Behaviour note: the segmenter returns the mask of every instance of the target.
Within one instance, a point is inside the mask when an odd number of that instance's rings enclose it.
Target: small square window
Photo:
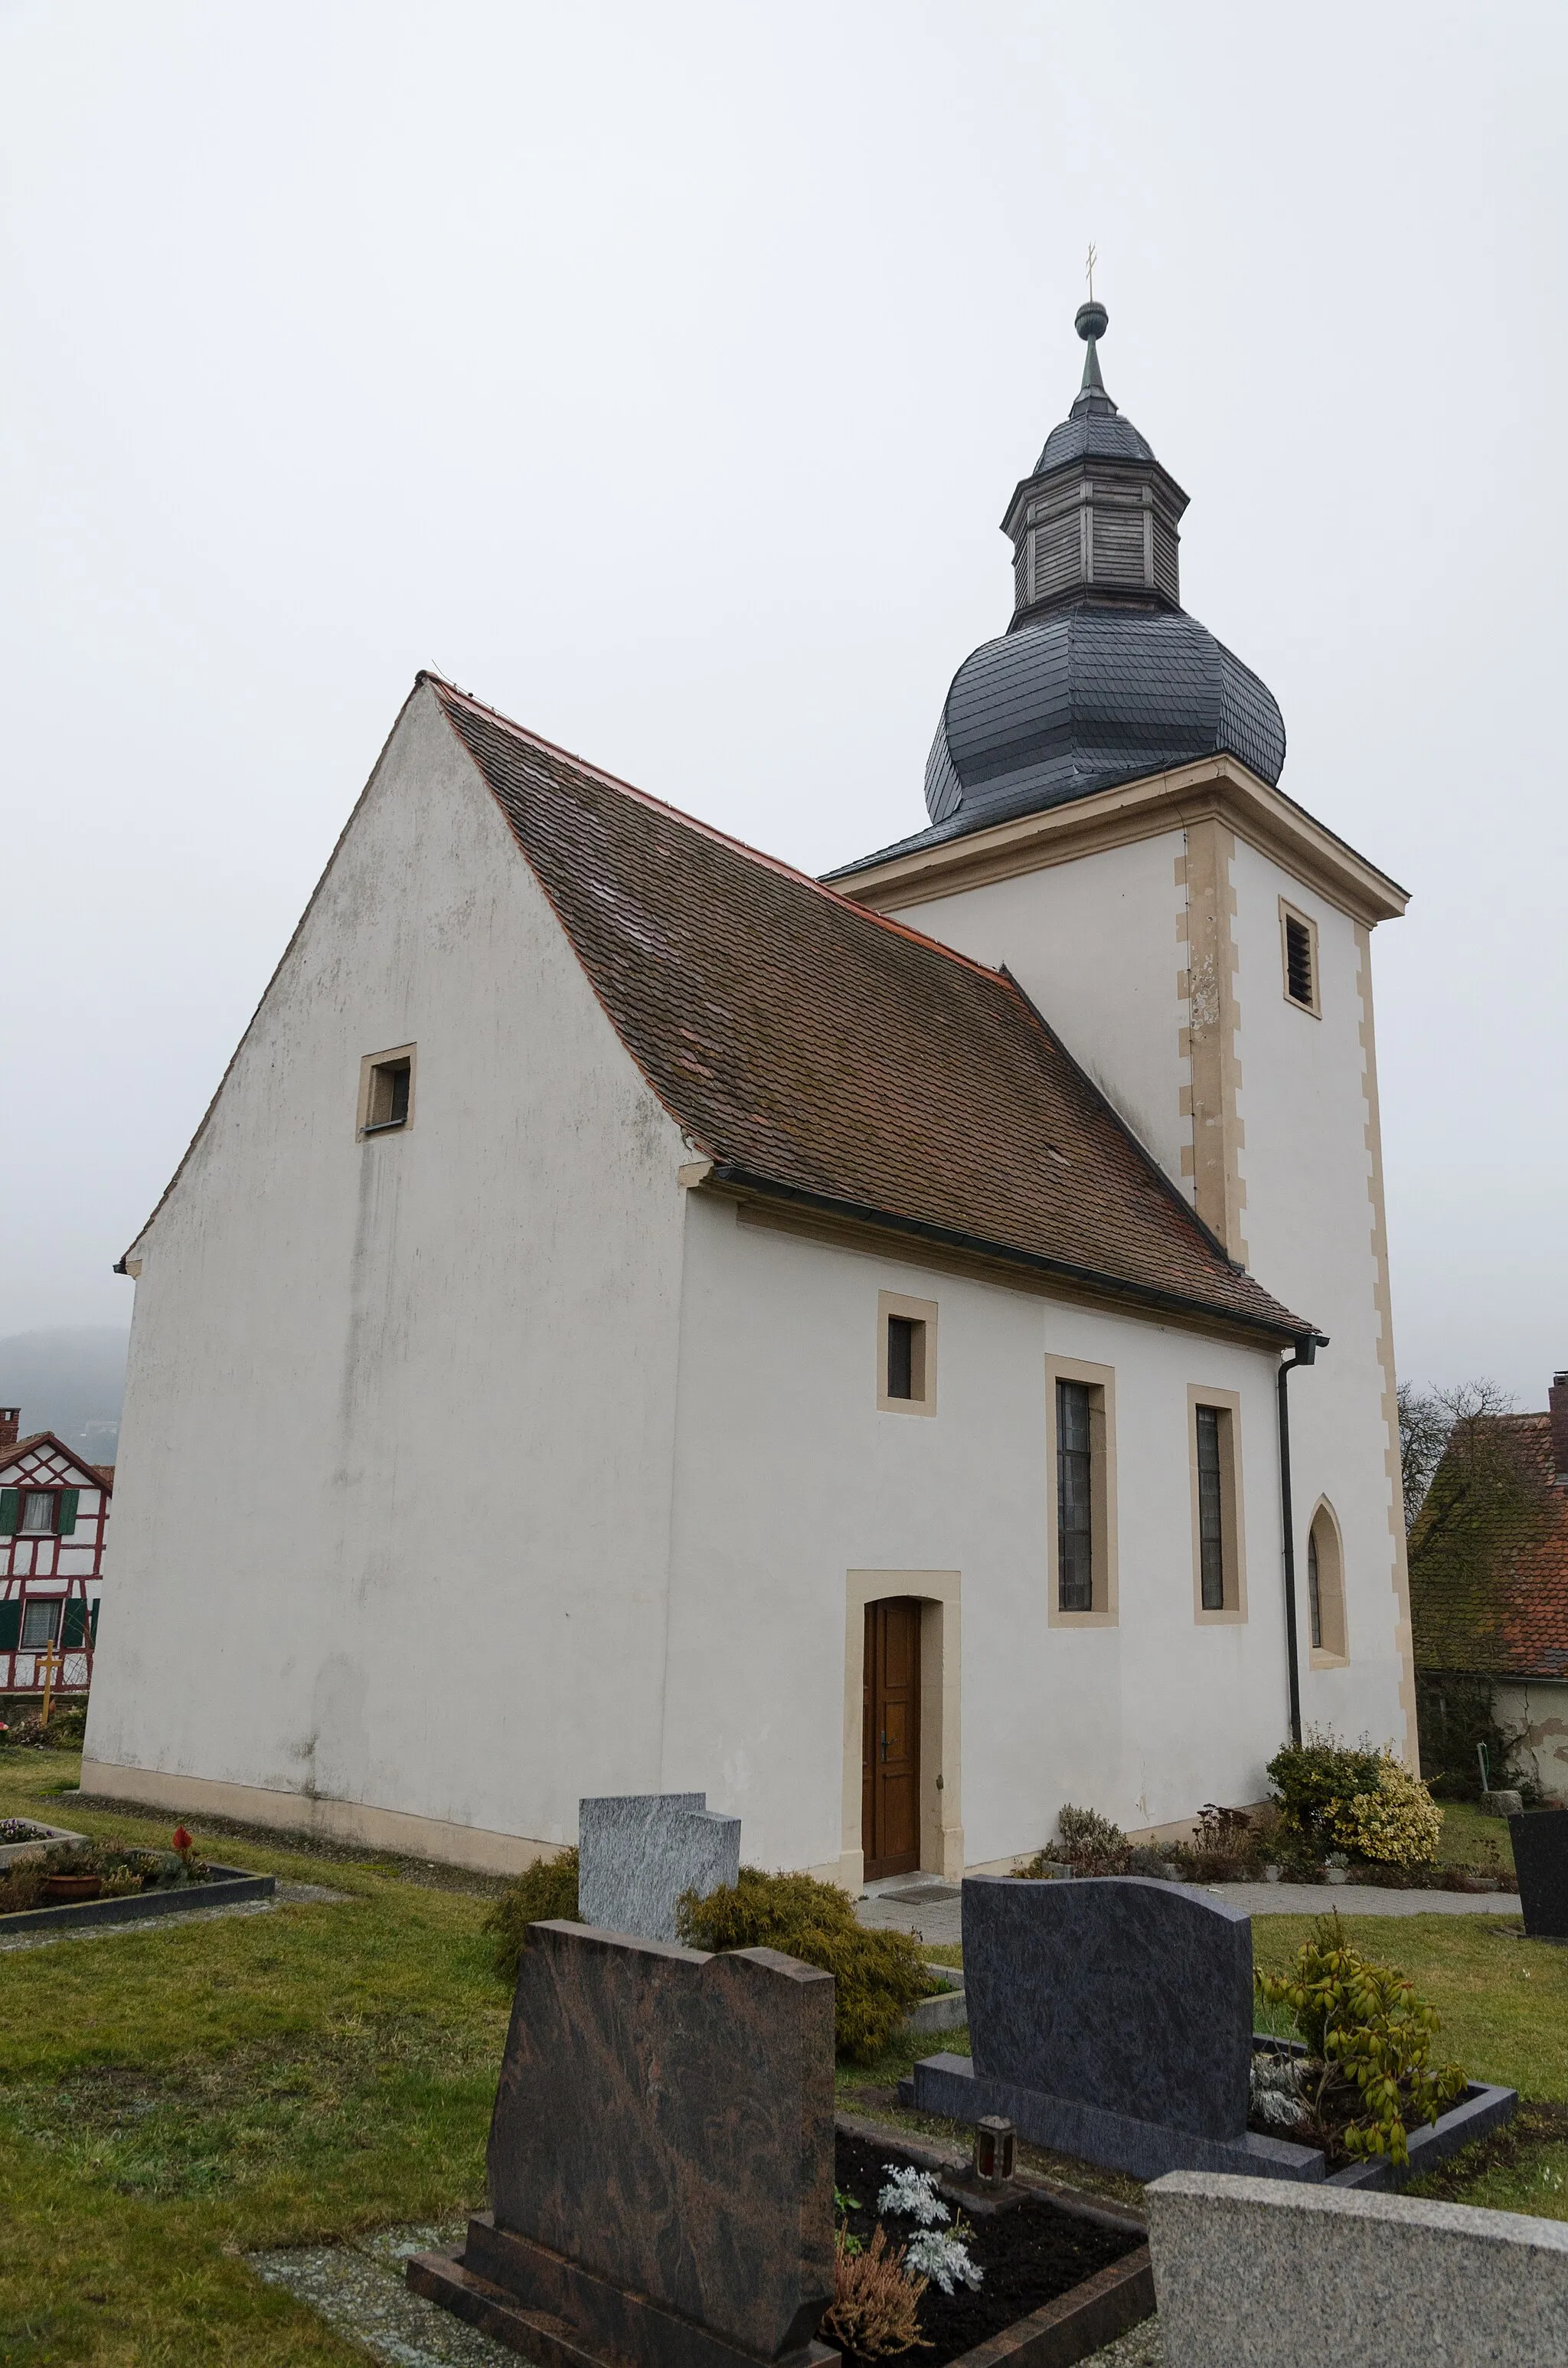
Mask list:
[[[21,1527],[25,1534],[52,1533],[54,1530],[54,1495],[52,1491],[28,1491],[24,1496]]]
[[[1317,924],[1280,899],[1279,907],[1285,996],[1292,1005],[1315,1016],[1321,1016]]]
[[[360,1137],[406,1129],[411,1123],[414,1112],[415,1046],[406,1045],[364,1058],[361,1066],[358,1131]]]
[[[62,1607],[60,1598],[33,1598],[24,1604],[20,1648],[26,1650],[39,1650],[54,1644],[59,1637]]]
[[[936,1411],[936,1304],[882,1292],[878,1302],[878,1409],[930,1415]]]

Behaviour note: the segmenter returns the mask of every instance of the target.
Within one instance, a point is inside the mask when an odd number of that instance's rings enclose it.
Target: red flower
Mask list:
[[[183,1824],[176,1827],[172,1839],[172,1846],[176,1852],[183,1855],[190,1850],[193,1845],[193,1838]]]

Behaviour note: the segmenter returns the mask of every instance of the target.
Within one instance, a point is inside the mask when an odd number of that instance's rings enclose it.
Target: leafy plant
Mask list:
[[[1279,1802],[1279,1826],[1284,1842],[1299,1841],[1321,1859],[1330,1843],[1322,1831],[1326,1815],[1340,1803],[1375,1789],[1381,1770],[1381,1755],[1369,1747],[1354,1750],[1339,1744],[1329,1732],[1309,1729],[1301,1744],[1285,1746],[1267,1765],[1267,1772]]]
[[[1381,1754],[1378,1779],[1371,1788],[1329,1804],[1323,1822],[1346,1849],[1366,1860],[1401,1866],[1426,1864],[1434,1858],[1442,1835],[1442,1813],[1424,1783],[1390,1753]]]
[[[1409,2163],[1407,2130],[1413,2122],[1435,2123],[1442,2110],[1464,2092],[1468,2077],[1458,2065],[1431,2069],[1431,2046],[1440,2026],[1436,2009],[1417,1999],[1412,1983],[1397,1969],[1369,1962],[1351,1943],[1336,1913],[1318,1919],[1290,1974],[1254,1975],[1259,1997],[1268,2004],[1289,2006],[1308,2055],[1301,2080],[1301,2121],[1322,2145],[1350,2157],[1386,2155],[1397,2165]]]
[[[951,2218],[948,2206],[939,2199],[935,2173],[920,2170],[912,2164],[884,2164],[887,2177],[878,2195],[877,2208],[880,2213],[910,2217],[923,2227],[944,2225]]]
[[[892,2216],[907,2216],[917,2222],[917,2229],[905,2247],[907,2267],[937,2284],[944,2294],[950,2296],[958,2281],[977,2291],[983,2281],[983,2271],[973,2260],[964,2240],[973,2230],[961,2214],[955,2219],[937,2193],[937,2175],[907,2164],[884,2164],[888,2177],[879,2193],[877,2209]]]
[[[869,2246],[861,2247],[842,2226],[835,2234],[835,2299],[822,2322],[822,2328],[846,2351],[868,2359],[904,2353],[918,2345],[932,2348],[919,2333],[918,2305],[929,2281],[906,2270],[904,2248],[894,2248],[884,2226],[877,2226]]]
[[[40,1860],[29,1859],[15,1862],[0,1874],[0,1916],[27,1912],[42,1904],[46,1872]]]
[[[1066,1804],[1059,1810],[1057,1819],[1058,1850],[1040,1854],[1045,1860],[1052,1856],[1067,1861],[1079,1875],[1112,1874],[1125,1871],[1131,1848],[1121,1828],[1096,1811]]]
[[[858,1923],[847,1893],[803,1873],[772,1873],[743,1866],[736,1886],[722,1888],[702,1900],[688,1891],[677,1906],[677,1931],[687,1946],[716,1952],[770,1946],[835,1975],[835,2045],[840,2054],[866,2063],[882,2051],[911,2007],[933,1989],[913,1938],[901,1932],[869,1930]]]
[[[486,1918],[483,1930],[494,1938],[494,1963],[497,1976],[510,1987],[516,1986],[519,1962],[529,1924],[543,1920],[580,1920],[578,1896],[579,1854],[575,1845],[560,1852],[554,1859],[538,1861],[507,1887]]]
[[[1246,1811],[1207,1803],[1199,1814],[1192,1839],[1174,1846],[1169,1853],[1182,1877],[1187,1881],[1207,1883],[1244,1879],[1257,1871],[1262,1862],[1262,1839]]]

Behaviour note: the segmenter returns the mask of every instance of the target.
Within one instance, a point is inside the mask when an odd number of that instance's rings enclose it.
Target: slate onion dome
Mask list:
[[[1074,323],[1086,348],[1081,388],[1068,416],[1050,433],[1033,472],[1017,487],[1002,524],[1015,548],[1015,611],[1006,633],[977,649],[960,668],[949,689],[926,768],[926,798],[934,829],[911,845],[947,838],[1219,753],[1229,753],[1272,786],[1283,768],[1286,734],[1278,708],[1267,687],[1179,605],[1178,529],[1188,499],[1105,390],[1096,349],[1108,323],[1103,303],[1081,305]]]

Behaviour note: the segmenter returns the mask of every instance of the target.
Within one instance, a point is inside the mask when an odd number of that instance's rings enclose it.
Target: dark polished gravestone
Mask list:
[[[463,2247],[411,2260],[409,2283],[546,2368],[830,2368],[839,2356],[812,2338],[834,2291],[834,1984],[831,1975],[766,1948],[712,1955],[565,1922],[536,1922],[524,1949],[488,2146],[490,2213],[472,2218]]]
[[[1508,1822],[1527,1937],[1568,1941],[1568,1807],[1528,1812],[1509,1818]]]
[[[1253,2019],[1252,1943],[1249,1917],[1187,1886],[1134,1877],[1046,1882],[977,1875],[962,1882],[962,1934],[972,2057],[940,2055],[915,2064],[912,2093],[915,2108],[972,2123],[984,2114],[1004,2114],[1031,2142],[1149,2179],[1179,2168],[1321,2180],[1324,2158],[1317,2150],[1248,2132]]]

